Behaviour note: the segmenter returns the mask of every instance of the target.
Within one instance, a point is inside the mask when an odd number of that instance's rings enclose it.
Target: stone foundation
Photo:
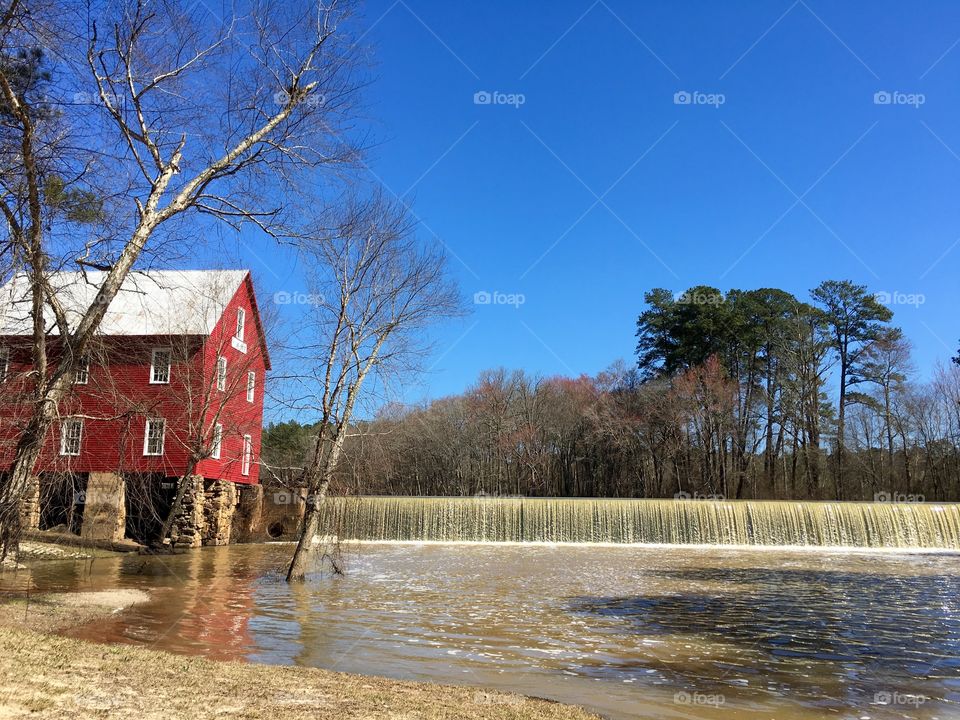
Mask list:
[[[38,530],[40,522],[40,485],[38,476],[31,476],[20,503],[20,519],[22,530]]]
[[[264,483],[263,498],[263,507],[261,525],[263,534],[261,539],[286,540],[294,540],[298,538],[305,511],[305,490],[301,488],[289,489],[275,482]]]
[[[225,545],[230,543],[234,516],[238,501],[238,492],[236,484],[228,481],[205,481],[202,476],[192,476],[182,481],[188,483],[180,510],[174,520],[171,532],[171,542],[174,547],[183,548],[194,548],[203,545]]]
[[[289,489],[278,481],[267,479],[262,484],[254,485],[237,484],[239,499],[233,519],[233,526],[230,541],[235,543],[256,542],[275,540],[298,540],[305,509],[302,489]]]
[[[238,493],[236,484],[228,481],[209,481],[204,492],[202,541],[202,545],[225,545],[230,543],[233,519],[238,500]]]
[[[202,476],[193,475],[183,478],[179,481],[187,484],[181,507],[174,519],[170,534],[170,540],[173,547],[184,548],[200,547],[203,541],[205,526],[204,499],[204,480]]]
[[[242,487],[227,481],[205,481],[202,476],[195,475],[182,480],[187,484],[181,507],[172,524],[170,538],[172,545],[178,548],[192,548],[204,545],[226,545],[232,542],[264,539],[264,490],[258,485]],[[125,536],[127,515],[126,498],[126,487],[123,477],[116,473],[89,473],[83,499],[80,538],[101,541],[122,541]],[[33,477],[27,487],[20,504],[20,519],[24,530],[39,530],[41,518],[40,478]]]
[[[81,537],[93,540],[106,540],[115,541],[124,539],[126,518],[125,485],[122,477],[115,473],[89,473],[84,499]]]
[[[238,485],[238,502],[232,525],[231,541],[239,543],[250,542],[258,540],[262,531],[264,492],[263,485]]]

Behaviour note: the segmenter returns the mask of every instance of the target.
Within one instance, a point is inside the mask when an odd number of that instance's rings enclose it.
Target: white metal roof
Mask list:
[[[163,270],[131,272],[105,314],[98,334],[108,336],[179,335],[209,335],[247,274],[246,270],[181,271]],[[65,309],[71,329],[78,324],[83,312],[93,301],[107,273],[98,271],[85,273],[75,272],[56,273],[51,278],[51,285],[57,289],[56,295]],[[32,335],[32,321],[30,317],[30,286],[26,275],[19,273],[0,289],[0,335]],[[49,332],[57,333],[52,313],[47,309],[45,319]]]

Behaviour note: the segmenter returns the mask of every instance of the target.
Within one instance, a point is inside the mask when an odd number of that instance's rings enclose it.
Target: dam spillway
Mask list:
[[[324,503],[324,530],[345,540],[372,541],[452,542],[653,544],[772,547],[787,546],[960,550],[960,505],[953,503],[898,503],[637,499],[454,497],[331,497]]]

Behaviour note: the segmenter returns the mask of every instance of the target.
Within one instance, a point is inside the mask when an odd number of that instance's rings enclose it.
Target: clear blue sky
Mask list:
[[[915,344],[917,365],[923,376],[956,350],[960,329],[960,6],[953,2],[671,2],[575,1],[450,3],[437,0],[374,0],[363,9],[378,63],[376,81],[366,95],[379,144],[369,160],[370,172],[412,203],[425,236],[438,235],[450,250],[454,271],[470,299],[478,290],[524,295],[523,305],[475,305],[472,316],[437,331],[437,350],[422,384],[403,389],[408,400],[460,392],[482,369],[501,365],[546,375],[596,373],[617,358],[633,359],[635,323],[645,290],[708,284],[722,288],[782,287],[802,297],[823,279],[852,279],[878,291],[921,296],[922,303],[894,305],[895,319]],[[276,276],[253,257],[241,257],[257,274],[263,296],[297,287],[296,271],[284,265]],[[522,106],[474,103],[479,91],[524,95]],[[723,104],[676,104],[675,93],[684,91],[708,103],[721,93]],[[877,92],[890,92],[893,103],[875,103]]]

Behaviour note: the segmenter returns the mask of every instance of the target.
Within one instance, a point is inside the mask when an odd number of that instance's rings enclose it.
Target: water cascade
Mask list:
[[[382,541],[610,543],[887,548],[919,548],[960,550],[960,504],[824,502],[627,499],[396,497],[329,498],[326,506],[328,529],[342,539]]]

